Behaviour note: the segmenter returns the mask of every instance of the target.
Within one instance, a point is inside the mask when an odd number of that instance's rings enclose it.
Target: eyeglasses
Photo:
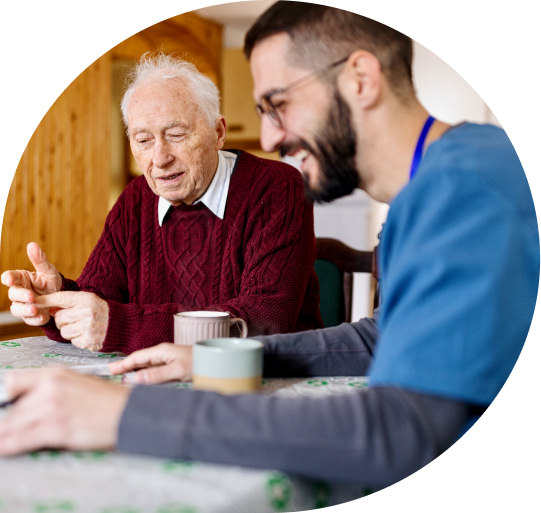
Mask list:
[[[341,59],[323,67],[311,73],[296,80],[287,86],[280,88],[273,89],[262,97],[261,103],[256,104],[255,108],[259,116],[268,115],[269,118],[274,125],[279,128],[283,128],[283,122],[278,111],[279,105],[278,105],[272,101],[272,97],[286,92],[304,83],[309,81],[309,79],[319,76],[346,62],[349,56]]]

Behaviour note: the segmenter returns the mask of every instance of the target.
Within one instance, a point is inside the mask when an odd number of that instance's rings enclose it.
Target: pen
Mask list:
[[[16,399],[15,397],[14,399],[2,401],[0,401],[0,410],[8,407],[15,403]]]
[[[15,402],[15,398],[8,399],[4,384],[3,383],[0,378],[0,409],[5,408],[11,405]]]

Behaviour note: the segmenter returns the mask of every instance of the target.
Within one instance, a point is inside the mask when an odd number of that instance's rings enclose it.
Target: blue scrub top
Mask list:
[[[378,325],[381,335],[371,370],[371,386],[385,385],[398,386],[423,393],[453,398],[475,404],[488,405],[495,397],[511,372],[525,341],[534,311],[539,279],[539,238],[533,200],[522,166],[505,132],[494,126],[465,123],[451,129],[428,147],[415,177],[396,197],[391,204],[381,239],[379,254],[382,302]]]

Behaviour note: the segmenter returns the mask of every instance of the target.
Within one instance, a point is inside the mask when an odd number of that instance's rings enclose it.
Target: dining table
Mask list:
[[[123,454],[113,451],[87,451],[41,450],[24,455],[0,458],[0,513],[203,513],[263,513],[309,511],[358,499],[373,492],[353,483],[328,482],[302,478],[273,469],[255,469],[189,461]],[[125,357],[120,353],[93,352],[51,340],[44,336],[24,338],[0,341],[0,400],[3,393],[2,377],[14,369],[63,366],[121,383],[127,381],[121,376],[112,376],[108,371],[108,363]],[[261,393],[282,396],[308,396],[321,397],[336,394],[354,393],[367,387],[366,377],[331,377],[264,379]],[[191,388],[192,384],[187,382],[172,382],[160,386]],[[9,412],[9,406],[0,408],[0,419]]]

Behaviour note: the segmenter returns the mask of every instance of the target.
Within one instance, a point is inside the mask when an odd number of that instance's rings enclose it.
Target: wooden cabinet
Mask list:
[[[259,138],[260,121],[254,107],[254,102],[252,94],[253,88],[253,83],[249,66],[240,48],[226,48],[223,52],[222,83],[222,111],[228,125],[226,145],[231,146],[239,145],[244,149],[260,149]]]
[[[260,140],[260,119],[255,110],[255,103],[253,97],[253,82],[249,65],[240,47],[225,48],[223,52],[221,81],[222,87],[222,111],[227,123],[227,135],[225,147],[245,150],[264,158],[279,159],[278,152],[267,153],[261,149]]]

